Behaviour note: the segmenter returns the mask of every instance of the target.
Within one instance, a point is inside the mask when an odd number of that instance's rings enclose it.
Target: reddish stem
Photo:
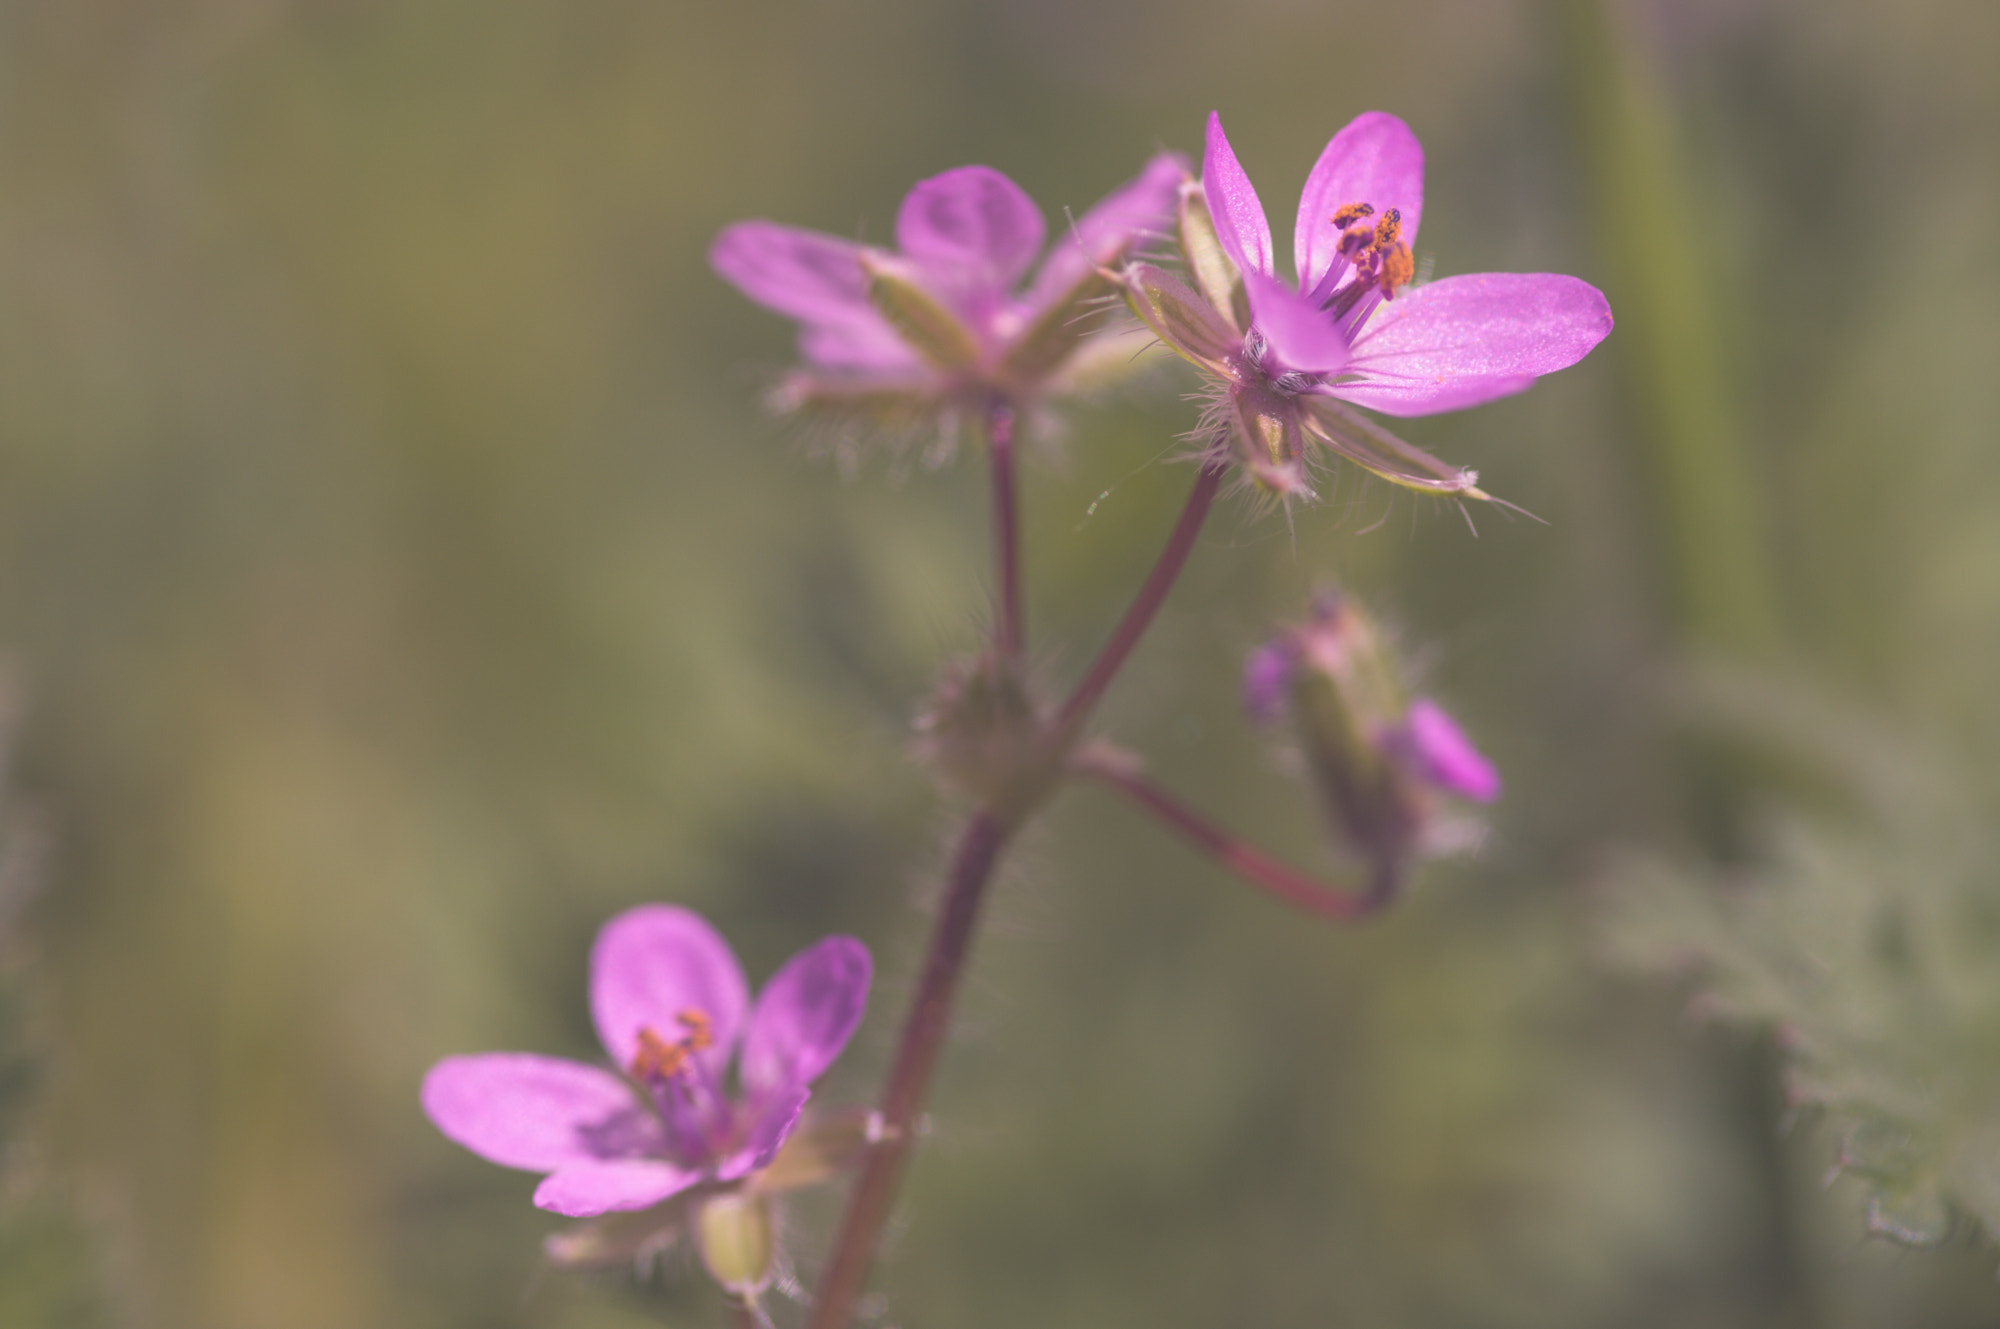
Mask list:
[[[1380,910],[1394,897],[1403,877],[1401,863],[1389,858],[1376,865],[1367,889],[1358,893],[1329,884],[1293,868],[1229,834],[1152,781],[1123,758],[1083,752],[1072,760],[1071,771],[1100,780],[1145,808],[1238,876],[1289,904],[1322,917],[1343,921],[1359,920]]]
[[[846,1329],[863,1290],[881,1232],[893,1206],[902,1167],[939,1050],[947,1033],[952,1005],[987,886],[999,857],[1017,827],[990,812],[981,810],[966,826],[955,852],[945,894],[882,1101],[883,1139],[868,1154],[849,1201],[834,1251],[820,1283],[808,1329]]]
[[[1148,627],[1184,567],[1226,471],[1225,463],[1211,460],[1203,464],[1181,514],[1145,583],[1087,674],[1062,707],[1056,720],[1057,731],[1073,735],[1079,730]]]

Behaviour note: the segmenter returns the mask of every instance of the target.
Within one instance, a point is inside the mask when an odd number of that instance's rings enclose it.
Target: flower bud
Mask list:
[[[722,1288],[741,1299],[752,1300],[769,1282],[775,1255],[775,1239],[769,1203],[765,1197],[742,1189],[721,1192],[703,1201],[695,1218],[695,1239],[704,1267]]]
[[[993,809],[1021,812],[1039,803],[1055,787],[1065,749],[1060,737],[1045,724],[1014,662],[991,653],[949,665],[918,723],[917,755],[930,763],[947,785],[974,797]]]
[[[1310,770],[1340,835],[1373,864],[1392,864],[1421,853],[1434,842],[1438,792],[1488,802],[1500,792],[1497,773],[1444,712],[1428,699],[1408,697],[1397,665],[1365,611],[1352,598],[1328,592],[1317,599],[1310,621],[1285,633],[1250,656],[1244,676],[1244,704],[1254,719],[1268,723],[1289,712]]]

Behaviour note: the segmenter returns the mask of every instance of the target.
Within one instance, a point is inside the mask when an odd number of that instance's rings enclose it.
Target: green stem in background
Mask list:
[[[1025,646],[1019,566],[1019,525],[1014,442],[1014,408],[997,397],[988,406],[985,423],[986,439],[991,462],[998,605],[995,643],[1000,656],[1017,661]]]
[[[1691,646],[1766,659],[1781,647],[1782,626],[1762,515],[1766,510],[1734,397],[1719,304],[1731,290],[1711,205],[1691,187],[1676,138],[1675,112],[1641,46],[1620,30],[1620,6],[1607,0],[1559,0],[1588,179],[1609,280],[1604,283],[1620,323],[1610,346],[1625,371],[1641,436],[1675,614]]]
[[[1676,111],[1617,0],[1559,0],[1554,8],[1567,53],[1599,240],[1608,268],[1606,290],[1620,323],[1611,345],[1625,372],[1656,510],[1654,517],[1680,648],[1767,663],[1785,652],[1786,638],[1761,492],[1730,378],[1722,304],[1732,292],[1725,241],[1715,233],[1716,210],[1691,185],[1677,139]],[[1760,1264],[1772,1271],[1763,1322],[1797,1327],[1826,1322],[1811,1263],[1802,1253],[1788,1162],[1769,1123],[1770,1071],[1737,1077],[1737,1092],[1758,1099],[1746,1140],[1767,1198]],[[1748,775],[1733,755],[1713,746],[1683,752],[1690,820],[1719,859],[1741,855]]]

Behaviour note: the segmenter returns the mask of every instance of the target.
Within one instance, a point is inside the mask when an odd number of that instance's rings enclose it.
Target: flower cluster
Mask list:
[[[880,1111],[835,1114],[801,1126],[812,1084],[842,1051],[863,1016],[872,962],[859,940],[829,936],[786,962],[753,1002],[735,955],[706,922],[685,908],[650,904],[610,920],[591,953],[591,1010],[610,1068],[520,1052],[447,1057],[425,1076],[421,1104],[443,1134],[495,1163],[541,1173],[535,1204],[587,1222],[548,1241],[550,1261],[570,1268],[645,1256],[688,1234],[717,1282],[747,1303],[768,1284],[777,1258],[769,1196],[859,1166],[862,1172],[812,1314],[822,1329],[850,1322],[912,1138],[986,887],[1008,841],[1066,777],[1094,774],[1255,884],[1324,915],[1352,921],[1389,902],[1411,861],[1438,847],[1442,800],[1496,798],[1497,774],[1435,702],[1408,694],[1369,617],[1348,597],[1322,596],[1310,619],[1252,655],[1245,700],[1260,719],[1290,718],[1337,831],[1371,870],[1366,895],[1328,889],[1228,836],[1174,798],[1114,747],[1084,741],[1090,713],[1173,587],[1231,462],[1259,489],[1284,499],[1311,495],[1311,469],[1331,457],[1418,492],[1486,499],[1474,477],[1400,441],[1355,408],[1411,417],[1491,401],[1583,358],[1612,327],[1603,295],[1569,276],[1484,274],[1418,284],[1412,250],[1422,215],[1422,148],[1400,119],[1370,112],[1335,134],[1308,177],[1296,216],[1294,280],[1279,275],[1263,207],[1213,115],[1200,179],[1168,152],[1076,221],[1046,255],[1044,217],[1019,186],[992,168],[968,165],[921,181],[902,202],[889,249],[754,219],[725,228],[709,253],[715,270],[753,300],[798,321],[801,364],[783,380],[778,404],[890,428],[939,428],[967,415],[985,420],[991,445],[999,599],[991,650],[945,676],[922,726],[921,751],[973,802]],[[1146,332],[1197,367],[1209,386],[1201,472],[1160,557],[1094,663],[1061,707],[1043,706],[1023,670],[1013,420],[1080,383],[1111,342],[1106,316],[1122,299]],[[1158,253],[1177,238],[1177,264]]]

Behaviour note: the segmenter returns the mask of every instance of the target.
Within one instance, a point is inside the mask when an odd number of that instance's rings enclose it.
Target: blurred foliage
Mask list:
[[[16,699],[0,677],[0,1323],[24,1329],[83,1329],[107,1322],[97,1266],[101,1255],[74,1190],[66,1187],[32,1136],[39,1088],[48,1056],[46,1023],[37,1008],[39,989],[32,979],[33,957],[18,933],[21,912],[42,882],[43,848],[38,820],[13,797],[11,787]]]
[[[1970,1215],[1989,1237],[2000,1235],[2000,1006],[2000,863],[1988,762],[1951,765],[1919,752],[1893,729],[1846,713],[1791,686],[1712,677],[1698,692],[1697,717],[1742,741],[1764,739],[1778,771],[1807,784],[1772,815],[1756,861],[1727,874],[1642,859],[1608,873],[1605,924],[1611,953],[1624,965],[1683,976],[1695,989],[1695,1009],[1707,1016],[1772,1031],[1782,1052],[1786,1100],[1795,1109],[1823,1112],[1840,1140],[1835,1170],[1860,1180],[1869,1230],[1914,1245],[1934,1245],[1952,1234],[1954,1213]]]
[[[882,1322],[908,1325],[1961,1326],[2000,1319],[1991,1249],[1958,1242],[1917,1257],[1860,1242],[1859,1206],[1818,1188],[1838,1142],[1811,1128],[1780,1135],[1775,1059],[1759,1041],[1687,1030],[1669,991],[1602,971],[1590,891],[1612,844],[1684,865],[1648,892],[1720,927],[1734,906],[1690,893],[1720,863],[1780,887],[1711,942],[1749,972],[1879,900],[1977,902],[1974,860],[1939,865],[1934,897],[1912,875],[1963,850],[1998,749],[2000,272],[2000,8],[1941,0],[1416,0],[1396,8],[1175,0],[651,0],[174,0],[0,6],[0,640],[23,676],[22,785],[49,822],[47,884],[16,930],[33,962],[11,970],[38,1075],[25,1127],[54,1225],[7,1247],[6,1295],[89,1276],[112,1324],[197,1329],[714,1324],[722,1315],[694,1278],[539,1274],[531,1181],[455,1151],[417,1113],[416,1082],[439,1055],[498,1047],[595,1056],[583,998],[587,940],[616,908],[655,897],[700,907],[762,976],[814,935],[838,926],[876,948],[881,990],[825,1101],[871,1093],[916,961],[945,817],[904,751],[913,704],[986,613],[981,468],[875,460],[849,480],[756,406],[790,334],[705,271],[709,238],[745,215],[880,239],[911,181],[972,160],[1007,170],[1060,222],[1165,146],[1192,150],[1213,107],[1279,217],[1329,133],[1369,106],[1403,114],[1430,154],[1422,252],[1437,272],[1571,271],[1604,287],[1621,324],[1599,353],[1519,398],[1407,431],[1552,524],[1441,512],[1359,485],[1286,522],[1226,508],[1104,714],[1164,780],[1301,863],[1325,862],[1312,808],[1234,710],[1241,655],[1332,581],[1374,604],[1508,782],[1488,850],[1359,932],[1300,925],[1091,789],[1063,794],[1000,886],[887,1263]],[[1079,413],[1025,477],[1030,643],[1051,680],[1074,676],[1148,562],[1192,476],[1172,460],[1192,413],[1172,387]],[[1803,820],[1854,773],[1809,744],[1776,767],[1726,732],[1689,739],[1674,687],[1693,652],[1755,659],[1771,696],[1842,695],[1965,787],[1875,820]],[[1879,966],[1857,969],[1853,1034],[1902,1021]],[[810,1276],[832,1215],[818,1196],[790,1214],[801,1277]],[[1942,1029],[1865,1061],[1890,1084],[1958,1037]]]

